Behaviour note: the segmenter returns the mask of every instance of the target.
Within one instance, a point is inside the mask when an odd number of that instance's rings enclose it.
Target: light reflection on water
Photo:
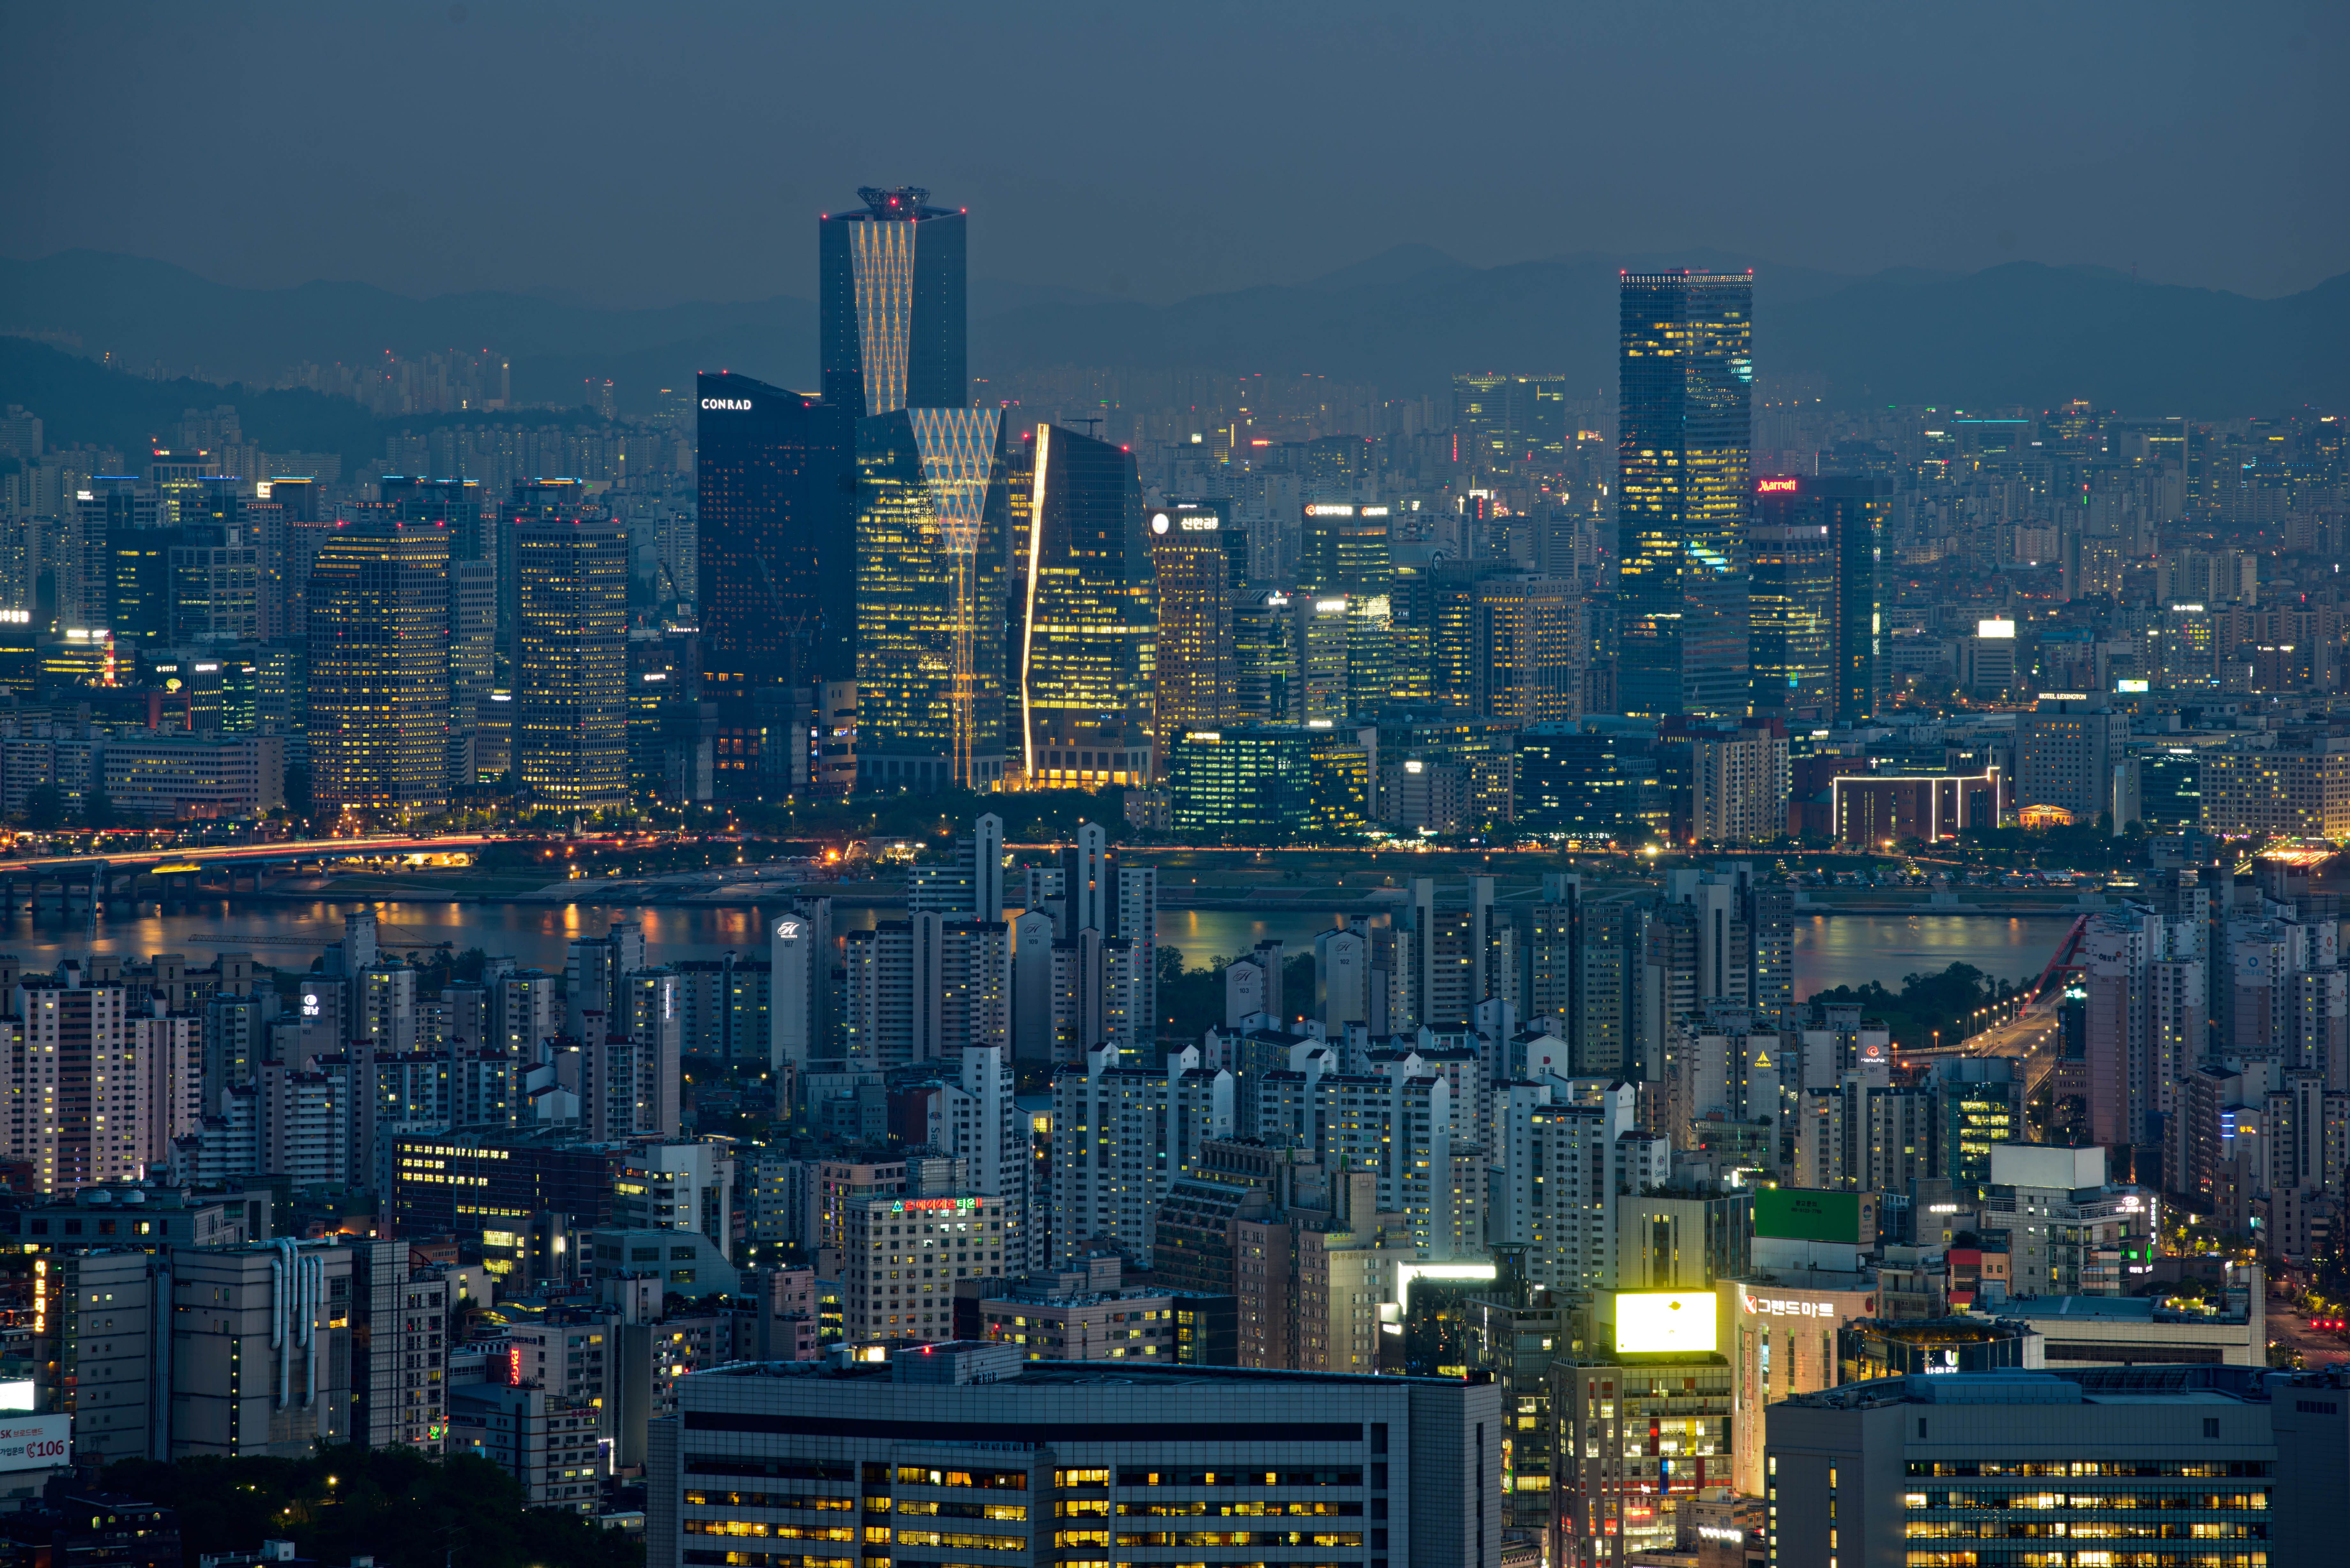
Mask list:
[[[1876,981],[1898,992],[1904,974],[1939,971],[1953,963],[1968,963],[1991,976],[2013,981],[2038,976],[2075,919],[2073,914],[2014,917],[1960,915],[1797,915],[1794,925],[1795,993],[1799,1000],[1818,990]]]
[[[560,969],[568,941],[602,933],[615,916],[637,919],[644,927],[649,956],[656,961],[717,958],[731,950],[764,955],[764,919],[756,908],[660,906],[615,910],[598,906],[453,902],[323,900],[313,902],[215,902],[153,915],[100,917],[94,930],[83,918],[0,920],[0,951],[14,953],[29,967],[45,968],[93,950],[138,954],[180,951],[203,963],[216,950],[249,946],[258,961],[276,967],[307,969],[313,954],[341,939],[344,914],[373,907],[379,915],[380,947],[394,953],[445,940],[460,950],[476,947],[540,967]],[[1181,949],[1191,967],[1203,967],[1211,958],[1242,953],[1269,937],[1309,951],[1314,933],[1344,922],[1331,912],[1289,911],[1260,916],[1243,911],[1166,910],[1159,919],[1160,940]],[[900,911],[844,907],[836,909],[836,929],[861,929]]]
[[[377,905],[383,949],[396,952],[438,941],[513,956],[526,965],[560,969],[568,940],[603,931],[616,912],[642,921],[650,956],[656,961],[717,958],[731,950],[756,955],[764,948],[762,913],[741,907],[651,907],[622,911],[580,906],[396,901]],[[1995,917],[1936,914],[1798,916],[1794,928],[1796,994],[1874,980],[1897,992],[1905,974],[1963,962],[2011,981],[2040,972],[2070,925],[2071,915]],[[94,940],[86,920],[33,919],[23,914],[0,925],[0,949],[37,969],[90,951],[182,952],[203,963],[214,950],[249,945],[258,961],[279,967],[306,969],[316,951],[341,939],[343,913],[369,907],[360,901],[219,902],[157,916],[100,917]],[[1181,950],[1190,967],[1205,967],[1213,957],[1243,954],[1261,940],[1280,938],[1293,953],[1310,950],[1314,933],[1344,922],[1332,911],[1168,910],[1159,917],[1159,941]],[[868,927],[886,911],[845,907],[835,913],[840,929]]]

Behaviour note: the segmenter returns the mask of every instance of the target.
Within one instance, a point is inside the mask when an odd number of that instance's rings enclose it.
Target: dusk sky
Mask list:
[[[973,275],[1155,299],[1309,277],[1411,241],[1482,265],[1564,254],[1712,246],[1767,261],[1860,273],[1895,265],[1970,270],[2013,259],[2138,268],[2142,277],[2275,296],[2350,269],[2343,150],[2350,125],[2350,9],[2337,5],[769,5],[735,4],[36,5],[0,6],[0,56],[12,63],[0,109],[0,250],[25,258],[78,246],[159,258],[237,286],[348,277],[420,296],[463,289],[552,289],[617,306],[813,293],[816,213],[852,205],[859,183],[915,183],[971,212]]]

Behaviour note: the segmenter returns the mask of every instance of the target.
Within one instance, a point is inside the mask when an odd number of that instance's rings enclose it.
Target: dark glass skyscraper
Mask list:
[[[1028,532],[1014,552],[1023,576],[1014,618],[1018,626],[1019,763],[1031,778],[1062,786],[1142,783],[1149,769],[1152,695],[1148,658],[1154,631],[1152,556],[1135,457],[1124,448],[1048,424],[1035,429]]]
[[[1887,484],[1870,476],[1771,475],[1756,478],[1749,537],[1752,699],[1756,711],[1814,709],[1819,716],[1852,721],[1870,716],[1886,695],[1878,569]]]
[[[1619,704],[1627,713],[1742,715],[1749,702],[1746,583],[1742,539],[1750,496],[1752,275],[1676,272],[1622,275],[1617,511],[1619,532]]]
[[[697,480],[700,559],[697,605],[702,628],[703,678],[713,696],[727,696],[766,686],[803,686],[855,677],[855,426],[845,408],[741,375],[722,372],[699,376]]]
[[[964,212],[929,206],[926,189],[904,187],[893,189],[859,188],[865,208],[827,215],[820,223],[821,366],[824,401],[858,417],[880,416],[905,408],[961,408],[968,402]]]
[[[1794,476],[1759,478],[1754,516],[1748,528],[1750,659],[1752,708],[1757,714],[1783,714],[1800,719],[1825,717],[1831,706],[1834,682],[1833,631],[1835,617],[1835,563],[1827,527],[1777,488],[1799,483]]]

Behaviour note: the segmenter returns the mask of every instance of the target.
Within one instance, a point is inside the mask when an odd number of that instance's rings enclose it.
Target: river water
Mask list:
[[[1897,992],[1905,974],[1963,962],[2011,981],[2040,971],[2070,926],[2071,916],[2006,917],[1935,914],[1799,916],[1794,928],[1796,993],[1874,980]],[[130,953],[179,952],[203,963],[214,950],[244,949],[275,967],[306,969],[321,948],[340,939],[343,913],[367,907],[357,901],[283,902],[227,900],[153,916],[100,918],[94,931],[83,921],[35,920],[21,912],[0,927],[0,950],[16,954],[28,968],[46,968],[93,950]],[[599,907],[432,901],[377,904],[382,948],[396,953],[440,941],[515,957],[524,964],[560,970],[569,940],[603,932],[612,913]],[[1294,952],[1309,946],[1315,933],[1343,921],[1332,913],[1170,909],[1159,916],[1159,941],[1181,950],[1190,967],[1204,967],[1215,957],[1244,953],[1260,940],[1281,939]],[[656,961],[717,958],[731,950],[764,955],[764,925],[757,910],[745,907],[649,907],[633,912],[644,926],[649,956]],[[871,924],[876,910],[842,909],[837,922],[849,928]]]

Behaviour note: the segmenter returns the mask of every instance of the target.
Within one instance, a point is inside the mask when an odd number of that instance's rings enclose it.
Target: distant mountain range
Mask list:
[[[1642,255],[1589,254],[1480,269],[1425,245],[1403,245],[1307,283],[1201,296],[1161,306],[1059,288],[984,281],[972,284],[972,370],[993,379],[1051,366],[1315,373],[1376,384],[1390,396],[1441,392],[1454,372],[1470,369],[1553,371],[1596,389],[1613,382],[1617,270],[1686,265],[1756,271],[1757,369],[1763,381],[1803,377],[1835,401],[2043,406],[2075,396],[2122,410],[2215,416],[2350,403],[2350,274],[2278,300],[2142,282],[2114,271],[2017,263],[1966,275],[1900,269],[1857,278],[1709,251]],[[815,306],[796,297],[617,310],[542,295],[476,293],[415,300],[366,285],[319,282],[283,290],[234,289],[156,261],[78,251],[31,261],[0,260],[0,334],[35,337],[131,367],[161,366],[215,383],[265,381],[301,361],[365,363],[382,354],[489,348],[509,356],[517,401],[570,401],[584,378],[613,379],[624,409],[649,409],[657,388],[681,386],[698,369],[734,368],[787,386],[816,380]],[[0,396],[32,404],[10,383]]]

